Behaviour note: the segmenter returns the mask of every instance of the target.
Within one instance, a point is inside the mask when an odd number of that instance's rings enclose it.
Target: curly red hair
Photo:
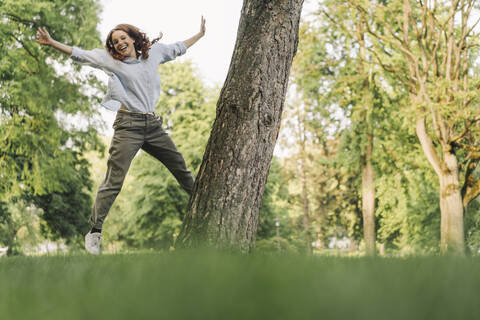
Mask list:
[[[155,43],[161,39],[162,35],[155,39],[151,41],[149,39],[144,32],[141,32],[139,28],[129,24],[119,24],[113,29],[109,32],[106,40],[105,47],[112,57],[115,59],[123,61],[126,57],[117,52],[113,44],[112,36],[114,31],[121,30],[128,34],[134,41],[134,45],[137,58],[141,55],[143,59],[148,59],[148,52],[151,46]]]

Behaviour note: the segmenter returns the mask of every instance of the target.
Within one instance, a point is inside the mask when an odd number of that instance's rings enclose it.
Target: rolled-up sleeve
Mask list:
[[[151,48],[149,53],[159,64],[167,62],[173,60],[177,57],[182,55],[186,53],[187,49],[186,45],[183,41],[179,41],[172,44],[167,44],[155,43]]]
[[[105,49],[101,49],[85,50],[74,46],[72,49],[72,53],[70,57],[73,61],[96,68],[105,69],[110,70],[113,66],[113,59],[108,53]]]

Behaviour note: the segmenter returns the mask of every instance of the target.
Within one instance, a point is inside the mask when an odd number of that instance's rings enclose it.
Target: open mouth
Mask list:
[[[128,47],[128,45],[124,44],[126,45],[122,45],[118,47],[118,51],[124,53]]]

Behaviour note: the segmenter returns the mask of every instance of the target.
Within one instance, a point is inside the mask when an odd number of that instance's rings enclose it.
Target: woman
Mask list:
[[[162,119],[154,114],[154,110],[160,94],[160,78],[157,65],[170,61],[183,54],[205,34],[205,20],[202,15],[200,32],[186,40],[168,45],[157,43],[159,37],[151,42],[145,34],[132,25],[120,24],[109,33],[106,40],[105,49],[84,50],[66,45],[52,39],[45,28],[39,28],[37,34],[37,43],[50,46],[70,56],[74,61],[104,70],[110,77],[107,94],[102,103],[103,106],[118,113],[113,125],[114,134],[109,151],[106,176],[99,188],[89,221],[92,228],[85,238],[85,247],[88,252],[94,254],[100,254],[102,226],[110,208],[121,189],[126,174],[133,158],[140,148],[162,162],[171,172],[185,191],[191,195],[194,181],[191,172],[187,170],[183,156],[178,152],[174,144],[162,127]]]

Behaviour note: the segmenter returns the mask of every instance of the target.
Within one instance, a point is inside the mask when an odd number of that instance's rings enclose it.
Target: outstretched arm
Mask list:
[[[202,15],[201,22],[200,32],[195,35],[192,37],[182,42],[186,43],[185,44],[187,48],[191,47],[194,44],[201,38],[205,35],[206,28],[205,27],[205,21],[206,21]]]
[[[51,37],[48,32],[45,28],[38,28],[37,33],[37,42],[43,45],[47,45],[52,47],[68,55],[72,55],[72,47],[59,42],[51,38]]]
[[[37,32],[37,42],[43,45],[47,45],[52,47],[61,52],[69,55],[71,59],[78,63],[111,72],[116,68],[115,60],[110,56],[108,52],[104,49],[83,50],[83,49],[76,47],[69,46],[59,42],[51,38],[49,34],[45,28],[39,28]]]

